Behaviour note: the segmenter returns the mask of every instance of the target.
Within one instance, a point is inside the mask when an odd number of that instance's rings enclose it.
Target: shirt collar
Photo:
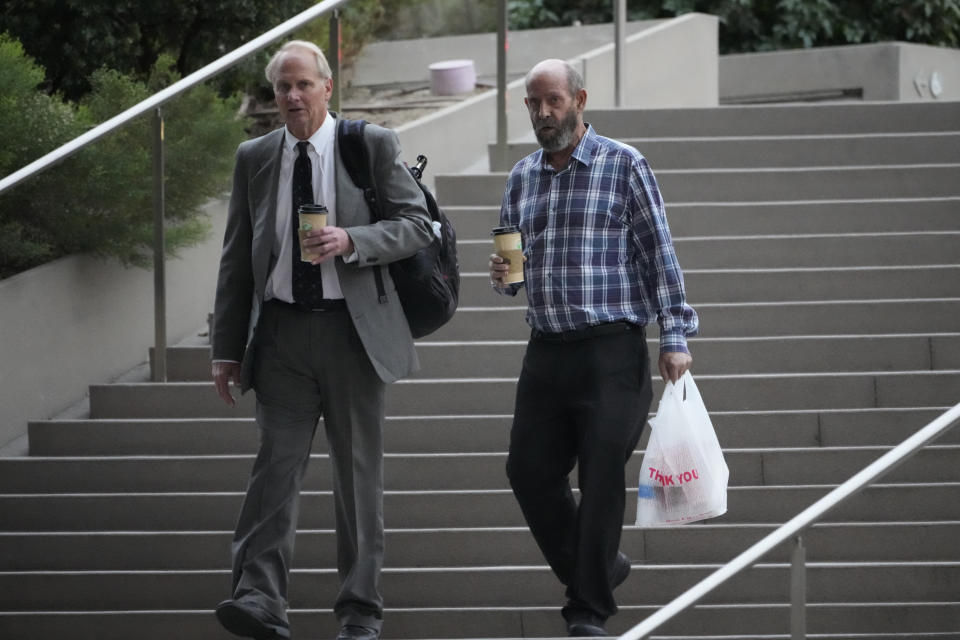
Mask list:
[[[329,110],[320,128],[316,131],[307,139],[318,155],[323,156],[324,152],[333,141],[334,134],[336,129],[335,118]],[[289,151],[296,153],[296,144],[300,141],[285,127],[285,148]]]
[[[596,133],[589,123],[585,123],[586,130],[583,136],[574,150],[571,157],[588,167],[594,156],[599,143]]]

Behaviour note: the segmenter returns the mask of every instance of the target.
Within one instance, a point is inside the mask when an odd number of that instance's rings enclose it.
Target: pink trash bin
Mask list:
[[[429,65],[431,80],[431,92],[436,95],[455,95],[469,92],[474,89],[476,82],[476,74],[473,60],[446,60]]]

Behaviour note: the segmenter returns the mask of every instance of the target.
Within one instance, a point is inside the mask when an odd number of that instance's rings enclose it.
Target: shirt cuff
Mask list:
[[[359,258],[358,253],[356,250],[348,256],[344,257],[343,260],[346,263],[353,263],[358,262]]]
[[[689,354],[686,337],[682,331],[662,332],[660,336],[660,354],[672,352],[679,352]]]
[[[239,361],[235,360],[227,359],[212,359],[211,363],[229,363],[240,364]]]
[[[522,285],[519,283],[510,283],[505,287],[501,287],[492,281],[490,282],[491,288],[498,293],[504,295],[512,296],[516,296],[520,289]]]

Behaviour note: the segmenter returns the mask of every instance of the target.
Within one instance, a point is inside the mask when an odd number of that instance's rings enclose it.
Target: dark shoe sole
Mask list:
[[[602,627],[586,623],[575,623],[568,625],[568,637],[607,637],[609,635]]]
[[[218,620],[223,627],[232,634],[242,637],[252,638],[255,640],[290,639],[290,630],[285,626],[266,623],[244,608],[238,605],[231,599],[218,605],[215,612]]]
[[[631,570],[631,563],[629,558],[621,552],[618,552],[617,560],[612,577],[612,588],[615,588],[624,582],[627,578]]]
[[[345,625],[340,631],[336,640],[379,640],[380,636],[380,632],[376,629],[365,627],[358,625]]]

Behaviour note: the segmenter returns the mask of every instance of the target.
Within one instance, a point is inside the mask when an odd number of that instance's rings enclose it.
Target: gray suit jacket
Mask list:
[[[382,381],[391,382],[419,368],[411,335],[386,264],[411,255],[432,241],[432,229],[423,194],[401,161],[399,143],[393,131],[370,124],[364,134],[384,219],[375,223],[361,192],[352,182],[340,158],[339,141],[336,145],[336,223],[348,232],[358,253],[358,262],[347,264],[339,256],[334,261],[347,306],[368,357]],[[255,358],[257,328],[267,280],[276,260],[273,249],[275,235],[277,195],[284,129],[280,129],[241,144],[238,149],[217,288],[211,336],[212,358],[242,362],[241,392],[250,389]],[[381,265],[388,300],[380,303],[376,289],[373,267]]]

